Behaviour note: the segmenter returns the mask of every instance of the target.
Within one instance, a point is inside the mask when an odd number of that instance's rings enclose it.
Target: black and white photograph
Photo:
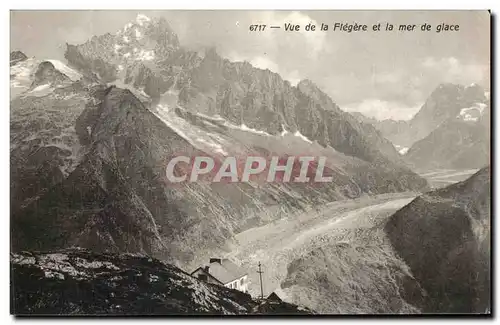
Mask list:
[[[492,12],[482,10],[116,10],[10,10],[10,117],[10,226],[10,314],[16,316],[226,316],[426,315],[492,315],[491,197],[492,123],[491,94]]]

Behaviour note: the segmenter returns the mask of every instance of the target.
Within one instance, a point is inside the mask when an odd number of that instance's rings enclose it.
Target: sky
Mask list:
[[[65,43],[80,44],[95,35],[115,32],[141,13],[151,17],[165,17],[177,34],[182,45],[195,50],[208,46],[215,46],[219,54],[233,61],[248,61],[257,67],[276,72],[293,84],[303,79],[310,79],[329,95],[344,110],[361,112],[368,116],[380,119],[410,119],[419,109],[431,93],[440,83],[449,82],[467,85],[475,82],[489,89],[490,77],[490,13],[485,11],[225,11],[11,11],[11,50],[22,50],[26,55],[44,59],[64,59]],[[334,23],[367,24],[367,32],[353,32],[333,31]],[[442,24],[459,25],[459,31],[436,32],[436,26]],[[284,31],[284,23],[300,24],[302,29],[298,32]],[[249,32],[250,24],[266,24],[267,28],[262,32]],[[416,25],[416,30],[403,32],[398,30],[399,24]],[[420,26],[425,23],[431,24],[431,31],[421,31]],[[310,23],[317,26],[315,31],[305,31],[304,27]],[[387,22],[396,26],[393,31],[384,31]],[[329,25],[329,31],[319,31],[321,23]],[[372,25],[381,23],[381,31],[372,31]],[[281,29],[269,29],[270,25],[279,25]]]

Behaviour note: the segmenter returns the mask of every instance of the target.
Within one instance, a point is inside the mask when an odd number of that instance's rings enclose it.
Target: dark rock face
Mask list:
[[[490,298],[490,167],[483,169],[465,181],[426,194],[416,199],[393,215],[387,224],[385,229],[396,251],[411,269],[412,273],[427,293],[423,308],[423,312],[481,313],[491,309]]]
[[[76,121],[87,105],[91,105],[95,98],[93,93],[98,87],[87,92],[83,87],[79,87],[79,82],[72,85],[57,89],[49,95],[40,97],[32,96],[22,96],[11,101],[10,139],[11,189],[11,209],[16,211],[37,199],[47,190],[64,179],[78,164],[83,154],[83,149],[74,128]]]
[[[281,283],[281,287],[294,302],[308,306],[321,314],[381,314],[385,313],[404,314],[418,314],[422,312],[419,308],[424,294],[418,283],[390,247],[388,240],[380,235],[381,230],[378,226],[370,228],[345,229],[339,237],[332,240],[325,238],[320,246],[292,261],[288,266],[286,279]]]
[[[268,70],[257,69],[246,62],[231,62],[219,56],[213,47],[199,52],[189,51],[181,47],[176,35],[164,20],[151,19],[131,23],[114,35],[108,34],[94,37],[86,43],[76,46],[68,45],[66,57],[73,66],[90,74],[99,75],[104,82],[123,83],[144,91],[152,100],[153,106],[162,102],[168,91],[178,93],[178,103],[188,110],[213,115],[217,114],[237,125],[244,124],[249,127],[279,135],[284,130],[300,133],[324,146],[330,146],[342,153],[391,168],[403,170],[417,182],[423,182],[406,167],[393,146],[372,126],[363,125],[347,113],[341,111],[336,104],[311,81],[305,80],[296,87],[292,87],[289,82],[283,80],[279,75]],[[115,74],[105,73],[93,64],[96,60],[106,65],[106,70],[115,70]]]
[[[411,122],[413,129],[427,131],[422,126],[428,121],[434,121],[426,124],[430,132],[412,145],[405,158],[408,163],[415,168],[425,169],[440,168],[480,168],[488,164],[490,160],[490,112],[489,101],[485,96],[484,90],[478,84],[465,87],[454,85],[441,85],[431,96],[422,109]]]
[[[364,123],[372,125],[397,146],[410,147],[403,159],[413,168],[424,170],[438,168],[461,169],[480,168],[488,164],[490,159],[490,103],[483,89],[478,85],[465,86],[450,84],[443,84],[436,89],[411,121],[397,121],[389,120],[379,121],[365,117],[360,113],[355,113],[356,118]]]
[[[466,87],[461,85],[451,84],[443,84],[436,88],[419,111],[409,122],[409,137],[413,143],[426,137],[442,123],[447,120],[456,118],[462,108],[470,107],[478,102],[482,103],[486,102],[484,91],[477,85]]]
[[[55,68],[53,64],[49,61],[45,61],[40,63],[34,75],[34,79],[31,86],[31,89],[35,88],[38,86],[46,84],[53,86],[57,86],[66,85],[71,83],[71,79]]]
[[[138,89],[141,89],[155,101],[169,88],[172,83],[172,76],[168,74],[173,62],[184,52],[180,50],[177,35],[172,31],[165,18],[152,20],[139,20],[127,25],[117,33],[113,35],[108,33],[100,36],[95,36],[86,43],[79,45],[67,45],[65,57],[71,65],[83,72],[88,77],[107,83],[119,80]]]
[[[355,115],[366,123],[373,124],[386,138],[399,145],[409,147],[414,143],[424,138],[446,121],[453,120],[460,114],[461,109],[473,106],[477,103],[488,103],[483,88],[476,84],[465,86],[454,84],[442,84],[434,90],[421,108],[411,120],[407,121],[397,121],[389,120],[379,121],[362,116],[361,118],[359,113]]]
[[[475,117],[471,117],[469,121],[458,118],[451,119],[444,122],[426,137],[413,145],[408,152],[405,158],[412,166],[423,169],[444,168],[459,169],[480,168],[490,163],[490,120],[489,107],[486,107],[487,112],[483,116]]]
[[[371,126],[362,124],[349,114],[342,111],[329,97],[310,81],[306,80],[293,87],[277,74],[270,71],[257,69],[246,63],[233,63],[223,59],[213,51],[204,57],[199,66],[190,71],[191,76],[189,90],[183,89],[184,93],[180,99],[183,106],[198,111],[208,106],[206,113],[217,114],[238,125],[242,124],[277,135],[285,129],[293,133],[298,131],[311,140],[316,141],[323,146],[330,146],[339,152],[378,164],[390,164],[395,168],[404,168],[399,155],[390,142]],[[211,75],[211,80],[202,79],[201,75]],[[210,94],[216,94],[215,98]]]
[[[19,62],[26,60],[28,58],[23,52],[19,51],[14,51],[10,53],[10,66],[12,66],[18,63]]]
[[[248,295],[239,291],[202,282],[173,266],[144,255],[120,254],[98,254],[84,249],[68,249],[66,250],[42,253],[34,252],[25,252],[11,255],[11,312],[15,315],[163,315],[227,314],[312,314],[311,310],[283,302],[256,302]]]

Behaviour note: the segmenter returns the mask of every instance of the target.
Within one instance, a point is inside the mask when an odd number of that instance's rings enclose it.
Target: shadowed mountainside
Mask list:
[[[128,254],[97,254],[87,250],[73,248],[59,251],[42,253],[38,252],[24,252],[11,255],[11,313],[18,315],[94,315],[120,316],[131,315],[225,315],[258,314],[286,315],[311,314],[312,310],[283,302],[256,302],[248,295],[239,291],[221,286],[209,284],[192,277],[178,268],[147,256]]]
[[[490,308],[490,167],[485,167],[465,181],[422,195],[394,214],[390,219],[385,228],[393,246],[398,254],[406,263],[427,294],[423,308],[424,312],[481,313]]]

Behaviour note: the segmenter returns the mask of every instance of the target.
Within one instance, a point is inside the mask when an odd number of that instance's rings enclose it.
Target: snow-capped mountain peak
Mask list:
[[[457,115],[457,119],[462,119],[463,121],[470,122],[477,122],[481,116],[482,116],[487,105],[483,103],[475,103],[473,106],[464,108],[461,109],[459,114]]]
[[[143,14],[138,14],[136,18],[136,22],[141,26],[142,26],[147,23],[151,21],[151,18]]]

